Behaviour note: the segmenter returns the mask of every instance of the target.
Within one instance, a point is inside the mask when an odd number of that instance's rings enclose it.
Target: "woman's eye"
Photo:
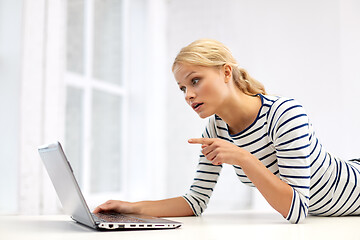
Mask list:
[[[198,78],[193,78],[192,81],[191,81],[193,85],[196,85],[198,83],[200,79]]]
[[[185,87],[181,87],[180,90],[185,93],[186,89]]]

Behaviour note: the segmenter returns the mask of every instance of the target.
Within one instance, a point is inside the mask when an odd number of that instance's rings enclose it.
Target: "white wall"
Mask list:
[[[360,157],[360,152],[357,147],[360,143],[358,139],[360,132],[359,122],[360,112],[359,108],[360,100],[356,95],[360,88],[358,67],[360,60],[359,36],[360,32],[360,2],[355,0],[271,0],[225,0],[185,0],[181,1],[169,0],[168,11],[168,49],[169,55],[168,66],[170,70],[172,61],[182,47],[199,38],[214,38],[228,45],[242,67],[246,68],[252,76],[264,83],[268,93],[296,98],[304,105],[325,148],[340,157],[349,158]],[[169,192],[174,195],[189,188],[193,176],[199,149],[188,145],[186,139],[201,135],[205,123],[186,105],[169,69],[167,117],[168,137],[167,158],[169,162]],[[241,184],[234,185],[234,173],[222,174],[223,183],[215,189],[215,199],[210,204],[219,209],[230,209],[246,207],[250,198],[247,188]],[[263,207],[262,200],[255,196],[254,203]]]
[[[187,138],[201,136],[206,120],[202,120],[187,106],[174,80],[170,69],[173,60],[180,48],[199,38],[207,37],[218,39],[230,47],[241,66],[245,67],[256,78],[264,83],[269,93],[293,97],[301,101],[306,108],[324,146],[331,152],[343,158],[359,157],[360,113],[358,106],[360,101],[357,95],[360,88],[360,73],[358,69],[360,58],[360,1],[353,0],[192,0],[152,0],[147,3],[158,9],[167,8],[151,21],[155,24],[152,29],[144,29],[144,36],[150,36],[149,47],[153,49],[144,57],[140,48],[138,53],[132,55],[134,64],[139,59],[144,58],[155,65],[165,61],[166,69],[165,77],[161,67],[134,68],[130,70],[133,78],[143,78],[148,82],[135,100],[146,100],[147,90],[159,95],[152,100],[146,112],[149,119],[153,119],[151,110],[165,104],[167,109],[159,115],[165,114],[161,134],[166,133],[165,142],[155,149],[149,149],[156,157],[165,155],[166,162],[159,167],[149,161],[148,166],[153,165],[146,177],[160,174],[156,182],[163,180],[160,171],[167,169],[166,177],[165,192],[154,192],[149,198],[163,196],[176,196],[185,193],[192,182],[200,147],[187,144]],[[31,175],[17,177],[32,165],[37,169],[39,164],[34,145],[23,145],[33,136],[25,129],[32,130],[31,126],[26,119],[20,117],[20,103],[26,103],[31,97],[29,91],[33,84],[30,80],[44,81],[35,74],[41,72],[41,61],[49,63],[45,58],[52,59],[61,52],[55,43],[56,29],[48,36],[46,54],[33,54],[44,58],[40,61],[29,61],[29,52],[40,53],[35,49],[42,48],[33,31],[43,32],[34,21],[44,16],[43,11],[30,3],[23,8],[23,0],[0,0],[0,108],[2,115],[0,119],[0,189],[7,194],[0,194],[0,213],[15,213],[18,208],[18,201],[22,205],[21,212],[36,212],[26,206],[41,205],[46,211],[49,200],[45,194],[39,195],[41,184],[28,188],[33,179],[44,177]],[[209,208],[215,210],[245,208],[251,206],[266,208],[261,198],[251,190],[238,182],[232,169],[226,166],[221,177]],[[50,104],[38,103],[44,96],[37,95],[23,109],[33,112],[35,106],[43,114]],[[50,5],[48,16],[59,13],[56,1]],[[45,130],[55,128],[51,125],[46,125],[43,133],[36,134],[45,139],[51,138]],[[43,12],[36,18],[26,14],[22,15],[23,9],[33,12]],[[161,86],[150,85],[156,77],[166,78],[167,82],[159,81]],[[164,27],[160,21],[167,15],[166,37],[162,36]],[[131,147],[135,157],[142,157],[137,145]],[[47,92],[48,96],[57,86],[48,81],[45,86],[55,88]],[[150,192],[139,188],[131,197],[136,198],[138,192]],[[151,18],[154,10],[150,9],[145,17]],[[57,79],[49,75],[50,71],[44,73],[47,79]],[[150,129],[147,134],[156,134],[156,129]],[[151,123],[147,122],[142,129],[151,127]],[[31,119],[38,117],[48,117],[34,114]],[[37,4],[43,6],[45,1],[38,1]],[[167,53],[162,52],[165,44],[167,48]],[[163,153],[158,152],[164,143]],[[22,29],[33,30],[24,33]],[[130,176],[137,177],[133,171]],[[19,99],[23,91],[23,100]],[[45,185],[51,183],[39,181]],[[160,45],[160,52],[155,48]],[[22,21],[26,16],[28,21]],[[155,75],[150,77],[143,75]]]
[[[340,94],[342,96],[343,104],[343,114],[339,116],[342,120],[342,124],[338,126],[339,130],[343,132],[342,136],[338,135],[338,140],[333,139],[334,142],[340,142],[341,146],[338,152],[346,158],[360,158],[360,142],[359,138],[360,134],[360,112],[359,108],[360,100],[359,92],[360,88],[360,70],[359,72],[360,59],[360,1],[356,0],[344,0],[340,2],[340,50],[341,66],[338,67],[341,71],[341,75],[337,82],[341,82],[341,86],[342,86]],[[337,126],[336,122],[332,125]],[[335,83],[335,89],[337,86]]]
[[[1,112],[0,123],[0,188],[1,192],[0,197],[0,213],[14,213],[17,209],[17,187],[18,179],[17,170],[18,166],[19,130],[19,112],[20,80],[21,76],[20,72],[21,66],[21,24],[22,18],[21,14],[22,0],[5,1],[7,0],[0,0],[0,110]]]

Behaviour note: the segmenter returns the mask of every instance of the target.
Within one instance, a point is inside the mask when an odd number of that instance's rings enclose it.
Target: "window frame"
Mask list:
[[[126,197],[127,187],[127,171],[127,161],[121,161],[120,166],[121,184],[120,191],[113,192],[91,193],[91,152],[92,138],[91,134],[92,120],[93,91],[96,90],[122,98],[121,105],[121,146],[121,159],[127,159],[128,142],[126,140],[128,135],[127,128],[129,122],[128,115],[129,104],[128,83],[126,80],[128,73],[126,70],[127,60],[122,63],[123,67],[122,76],[122,85],[110,83],[97,79],[92,76],[93,62],[94,11],[94,0],[84,1],[84,54],[83,58],[84,64],[84,71],[83,75],[68,71],[65,67],[64,72],[64,76],[65,92],[68,87],[80,89],[84,92],[83,101],[83,108],[82,119],[84,120],[82,126],[82,144],[81,175],[81,179],[79,179],[82,183],[81,189],[86,198],[89,203],[93,204],[107,198],[122,197]],[[127,18],[127,0],[121,0],[122,8],[122,36],[124,36],[122,40],[122,59],[126,59],[127,54],[126,41],[126,34],[128,21]]]
[[[125,58],[123,75],[127,78],[126,94],[128,103],[124,110],[127,114],[124,120],[125,127],[123,136],[126,140],[125,157],[124,191],[119,194],[106,194],[90,197],[84,194],[90,209],[108,199],[123,199],[129,201],[133,201],[166,197],[167,177],[166,152],[166,116],[165,112],[167,72],[170,68],[166,65],[166,29],[165,18],[166,2],[162,0],[151,2],[144,0],[124,0],[124,30],[126,37],[123,42]],[[59,141],[65,145],[65,102],[66,97],[65,88],[67,83],[65,70],[66,22],[66,0],[41,0],[31,4],[25,3],[23,9],[22,65],[20,97],[20,137],[19,146],[20,154],[19,159],[18,214],[56,214],[64,212],[55,190],[36,150],[38,146],[55,141]]]

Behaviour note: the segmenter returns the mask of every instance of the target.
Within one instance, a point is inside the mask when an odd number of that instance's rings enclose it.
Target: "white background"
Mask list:
[[[360,114],[359,105],[360,75],[359,71],[360,55],[360,1],[352,0],[210,0],[146,0],[136,1],[152,11],[149,17],[163,16],[162,21],[149,21],[147,33],[151,38],[151,49],[143,63],[147,65],[150,74],[152,65],[160,64],[163,68],[152,72],[156,73],[143,81],[152,81],[150,91],[146,96],[161,99],[163,129],[159,130],[162,138],[161,145],[162,153],[158,153],[161,158],[158,174],[158,179],[166,179],[158,194],[154,194],[150,197],[157,198],[182,195],[187,191],[194,175],[199,148],[186,143],[188,138],[201,136],[206,120],[202,120],[187,106],[174,80],[170,69],[172,62],[180,48],[199,38],[212,38],[222,41],[230,48],[241,66],[247,69],[251,75],[264,84],[269,94],[280,95],[296,98],[305,106],[318,136],[326,149],[335,155],[346,159],[359,157]],[[31,176],[25,185],[22,173],[20,156],[27,155],[23,147],[25,134],[22,130],[26,124],[23,107],[21,103],[26,83],[24,73],[33,73],[32,62],[23,62],[26,46],[26,19],[36,19],[37,15],[32,16],[24,15],[24,11],[42,1],[0,0],[0,192],[0,213],[24,213],[29,207],[25,201],[21,201],[21,189],[31,185]],[[232,169],[225,168],[210,204],[212,211],[227,209],[239,209],[248,207],[267,208],[259,196],[236,180]],[[134,75],[139,74],[143,67],[131,67]],[[43,197],[35,190],[33,196],[34,202]],[[149,137],[143,144],[154,144]],[[38,95],[34,95],[31,99],[35,102]],[[158,46],[161,55],[156,55]],[[146,179],[148,186],[152,179]],[[147,122],[145,126],[151,126],[151,122]],[[152,105],[157,102],[149,101]],[[150,121],[156,121],[155,117]]]
[[[213,38],[223,42],[231,49],[240,66],[248,70],[251,75],[264,84],[268,93],[295,98],[304,105],[314,126],[315,130],[325,149],[337,156],[346,159],[360,157],[359,149],[360,145],[360,107],[360,74],[359,70],[360,60],[360,2],[355,0],[311,0],[297,1],[275,0],[268,1],[234,0],[227,1],[205,0],[193,0],[175,1],[168,1],[168,69],[180,48],[199,38]],[[189,165],[194,165],[199,150],[187,144],[185,139],[201,136],[204,124],[186,104],[169,71],[169,82],[167,96],[167,125],[167,151],[169,184],[168,191],[174,194],[180,190],[173,187],[182,184],[187,187],[191,182],[193,172]],[[217,186],[211,203],[218,201],[217,209],[235,207],[242,199],[243,194],[248,188],[236,182],[234,174],[231,169],[226,175],[222,174],[221,179],[224,183]]]

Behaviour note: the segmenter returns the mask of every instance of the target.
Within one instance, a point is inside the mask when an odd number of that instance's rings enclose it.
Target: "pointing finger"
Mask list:
[[[210,138],[191,138],[193,139],[189,139],[188,142],[191,144],[203,144],[210,145],[212,144],[214,140]]]

